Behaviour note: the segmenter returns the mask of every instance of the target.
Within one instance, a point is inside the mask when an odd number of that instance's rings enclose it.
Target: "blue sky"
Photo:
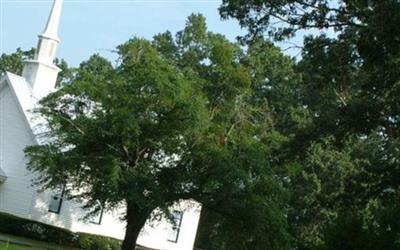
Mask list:
[[[207,18],[209,30],[225,34],[230,40],[243,33],[236,21],[221,21],[217,11],[220,1],[168,0],[121,1],[115,0],[105,1],[99,0],[95,1],[87,0],[65,0],[60,29],[61,44],[58,52],[58,56],[65,59],[72,65],[77,65],[94,53],[99,53],[108,57],[113,58],[111,51],[118,45],[134,36],[142,37],[150,39],[155,34],[169,30],[174,33],[184,27],[187,16],[194,12],[204,14]],[[52,4],[52,0],[1,0],[1,33],[2,53],[10,53],[19,47],[26,49],[36,46],[37,41],[37,35],[41,33],[46,22]]]
[[[218,13],[218,8],[221,2],[217,0],[64,0],[64,7],[61,20],[60,33],[61,42],[58,52],[58,57],[63,58],[71,65],[76,66],[94,53],[99,53],[113,60],[116,58],[111,51],[118,45],[132,37],[136,36],[150,39],[155,34],[169,30],[174,33],[184,28],[186,17],[193,13],[202,13],[207,19],[209,30],[224,34],[232,40],[239,35],[244,34],[235,20],[222,21]],[[47,20],[52,4],[52,0],[0,0],[0,53],[10,53],[19,47],[26,49],[36,46],[37,41],[37,35],[41,33]]]

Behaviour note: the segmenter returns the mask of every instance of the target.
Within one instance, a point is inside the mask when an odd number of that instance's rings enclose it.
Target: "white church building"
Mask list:
[[[82,209],[82,205],[74,201],[64,199],[62,192],[56,191],[41,191],[32,185],[33,174],[28,171],[26,165],[28,161],[24,153],[24,148],[29,145],[33,145],[38,143],[35,133],[35,123],[30,111],[34,108],[38,100],[54,90],[57,77],[60,69],[53,63],[59,43],[58,30],[63,0],[54,0],[52,10],[44,32],[40,35],[37,50],[34,59],[26,62],[21,76],[7,72],[0,77],[0,212],[12,214],[24,218],[41,222],[76,232],[88,233],[123,239],[125,231],[125,224],[118,219],[122,216],[117,211],[101,213],[89,221],[82,218],[88,213]],[[147,223],[139,236],[138,244],[152,249],[167,250],[189,250],[193,249],[200,213],[201,206],[191,201],[185,201],[173,208],[176,222],[174,226],[166,221],[155,223]]]

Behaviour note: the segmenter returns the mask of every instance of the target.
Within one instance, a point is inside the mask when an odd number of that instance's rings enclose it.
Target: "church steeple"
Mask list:
[[[45,29],[42,35],[44,37],[51,38],[57,41],[59,41],[58,35],[58,31],[61,14],[62,6],[62,0],[57,0],[55,1],[54,2],[53,7],[51,12]]]
[[[51,12],[45,29],[43,33],[39,37],[39,42],[37,50],[36,60],[52,64],[55,58],[56,52],[57,47],[59,43],[58,30],[60,20],[62,5],[63,0],[54,0],[53,7]]]
[[[53,90],[55,86],[58,74],[61,70],[53,63],[56,57],[56,53],[59,42],[58,31],[63,0],[54,0],[53,6],[46,26],[44,32],[39,37],[39,41],[34,59],[26,62],[24,68],[22,76],[26,79],[31,86],[34,94],[36,97],[41,98]]]

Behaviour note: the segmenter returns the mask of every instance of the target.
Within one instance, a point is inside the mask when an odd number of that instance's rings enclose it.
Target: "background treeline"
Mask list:
[[[192,191],[191,196],[204,203],[196,246],[201,249],[375,249],[400,249],[400,130],[400,2],[396,0],[344,0],[338,1],[318,0],[224,0],[220,10],[222,17],[237,19],[249,32],[237,42],[230,42],[222,35],[208,32],[204,17],[196,15],[189,16],[185,29],[175,35],[167,32],[156,35],[150,44],[168,64],[192,81],[199,93],[203,93],[208,101],[209,137],[215,144],[204,143],[197,158],[199,166],[205,164],[201,172],[192,171],[190,180],[202,189]],[[66,71],[59,81],[61,85],[77,76],[88,74],[100,75],[106,60],[96,55],[76,69]],[[285,55],[273,43],[309,32],[301,49],[301,56],[296,60]],[[0,70],[20,71],[22,59],[30,54],[18,50],[14,55],[1,55]],[[133,39],[124,46],[134,46],[144,42]],[[217,158],[211,163],[205,160],[210,155]],[[129,56],[128,52],[120,51],[122,56]]]
[[[275,41],[284,41],[294,36],[306,34],[300,57],[291,67],[296,75],[288,83],[271,80],[272,73],[266,75],[264,92],[269,106],[274,112],[274,127],[284,139],[278,150],[269,156],[273,167],[290,197],[285,210],[292,249],[400,249],[399,196],[400,188],[400,101],[400,2],[395,0],[352,0],[330,1],[302,0],[265,1],[249,0],[224,0],[220,10],[223,18],[236,18],[250,33],[242,40],[251,46],[260,37],[267,37]],[[225,249],[224,244],[230,239],[218,240],[227,231],[219,229],[221,224],[217,214],[207,211],[202,219],[208,230],[201,231],[199,244],[207,249]],[[262,60],[261,65],[268,65],[268,61]],[[265,234],[274,234],[266,229]]]

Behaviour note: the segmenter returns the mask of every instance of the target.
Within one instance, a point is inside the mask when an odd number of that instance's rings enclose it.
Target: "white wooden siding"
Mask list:
[[[0,211],[8,212],[25,217],[30,217],[34,191],[30,186],[32,175],[30,175],[26,168],[26,159],[23,151],[26,146],[33,144],[33,139],[29,131],[28,126],[16,100],[9,86],[6,84],[0,92],[0,155],[1,153],[0,161],[1,167],[9,178],[2,184],[0,184]]]

